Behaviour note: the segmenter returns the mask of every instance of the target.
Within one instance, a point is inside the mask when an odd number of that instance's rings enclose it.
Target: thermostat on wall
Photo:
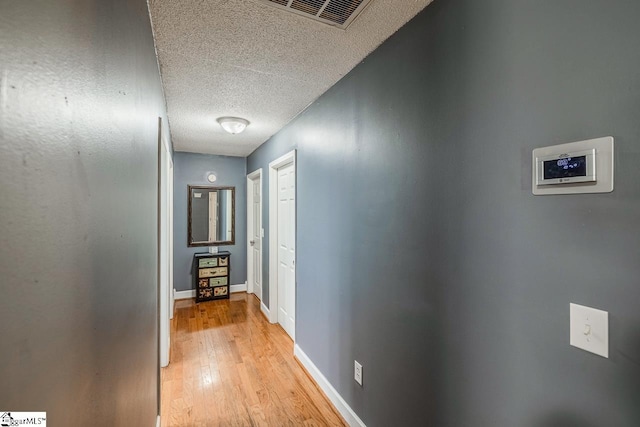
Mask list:
[[[532,191],[534,195],[596,193],[613,192],[613,151],[614,141],[613,136],[595,139],[533,149],[533,168]]]

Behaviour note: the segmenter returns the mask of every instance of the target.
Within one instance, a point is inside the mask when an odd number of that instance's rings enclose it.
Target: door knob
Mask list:
[[[256,241],[252,240],[249,242],[251,246],[254,246],[255,242]]]

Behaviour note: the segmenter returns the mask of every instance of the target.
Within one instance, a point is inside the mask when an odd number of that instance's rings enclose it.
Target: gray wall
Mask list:
[[[367,425],[627,427],[640,425],[640,262],[639,222],[640,214],[640,25],[640,3],[629,1],[446,0],[432,4],[278,134],[248,157],[247,170],[253,170],[297,147],[297,342]],[[616,190],[610,194],[536,197],[531,194],[531,150],[537,147],[608,135],[616,137]],[[610,311],[610,360],[568,346],[570,301]],[[364,388],[353,382],[353,359],[364,365]],[[268,236],[264,237],[264,294],[268,288]],[[264,220],[268,223],[268,201],[265,197]]]
[[[187,242],[188,216],[188,203],[187,189],[188,185],[198,185],[231,186],[235,187],[235,245],[218,246],[221,251],[228,251],[232,254],[231,259],[231,284],[243,284],[247,281],[246,266],[246,163],[245,158],[181,152],[174,152],[174,288],[179,291],[193,289],[192,267],[193,253],[208,252],[208,247],[188,247]],[[217,180],[212,184],[207,181],[207,172],[212,172],[217,176]]]
[[[157,171],[158,117],[166,115],[146,1],[35,1],[7,0],[0,2],[0,262],[1,297],[0,302],[0,379],[0,408],[8,411],[46,411],[50,425],[88,426],[92,425],[155,426],[158,403],[157,280]]]

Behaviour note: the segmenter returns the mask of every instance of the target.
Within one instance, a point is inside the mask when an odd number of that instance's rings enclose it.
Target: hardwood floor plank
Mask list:
[[[175,314],[171,324],[171,351],[170,364],[161,374],[162,387],[161,406],[163,427],[232,426],[345,426],[346,424],[325,396],[293,356],[293,343],[280,326],[268,323],[260,309],[260,301],[251,294],[232,294],[230,299],[204,302],[196,305],[194,300],[177,300]]]

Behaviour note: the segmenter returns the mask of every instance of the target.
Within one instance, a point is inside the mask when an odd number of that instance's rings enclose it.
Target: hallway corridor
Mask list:
[[[293,343],[280,326],[269,324],[260,311],[260,302],[252,295],[240,293],[231,295],[231,299],[205,302],[198,305],[192,300],[176,300],[176,311],[172,324],[170,365],[162,370],[162,426],[339,426],[346,425],[326,398],[293,357]]]

